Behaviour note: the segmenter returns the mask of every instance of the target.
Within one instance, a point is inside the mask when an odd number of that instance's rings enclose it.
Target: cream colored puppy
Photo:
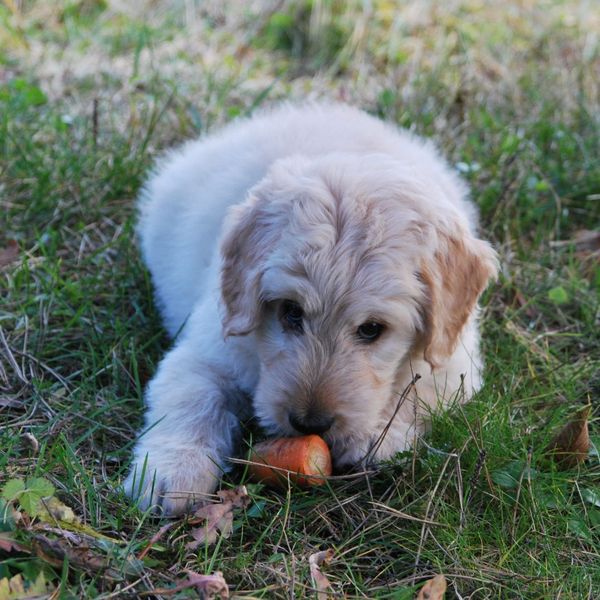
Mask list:
[[[176,340],[147,388],[146,427],[137,444],[132,468],[124,487],[142,508],[158,504],[166,514],[179,513],[202,495],[214,491],[224,468],[239,446],[239,420],[255,415],[268,434],[286,436],[317,432],[329,443],[336,466],[360,463],[365,457],[383,459],[409,447],[428,409],[458,396],[464,400],[480,387],[482,366],[477,323],[477,299],[498,267],[493,249],[476,237],[476,215],[465,186],[429,144],[351,107],[327,104],[283,107],[245,120],[238,120],[213,135],[189,143],[167,156],[149,179],[140,202],[139,236],[167,329]],[[383,441],[376,442],[394,414],[399,397],[416,373],[422,377],[391,422]]]

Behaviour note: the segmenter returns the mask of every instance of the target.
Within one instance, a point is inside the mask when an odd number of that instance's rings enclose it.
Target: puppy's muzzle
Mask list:
[[[292,427],[297,431],[304,434],[322,434],[328,431],[334,423],[335,418],[330,415],[322,413],[309,413],[302,418],[290,413],[289,417],[289,421]]]

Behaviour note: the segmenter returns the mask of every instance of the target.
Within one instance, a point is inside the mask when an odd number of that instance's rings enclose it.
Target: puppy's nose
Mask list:
[[[309,413],[301,419],[292,414],[289,415],[289,421],[293,428],[299,432],[305,434],[320,434],[324,433],[330,429],[334,421],[334,417],[329,415],[320,413],[314,414]]]

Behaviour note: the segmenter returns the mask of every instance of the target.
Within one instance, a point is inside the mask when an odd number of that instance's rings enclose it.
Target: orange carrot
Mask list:
[[[322,438],[316,435],[309,435],[300,437],[274,439],[257,444],[253,449],[250,456],[250,461],[257,464],[252,464],[249,468],[251,476],[256,480],[272,485],[283,485],[288,476],[293,481],[302,486],[321,485],[325,483],[323,476],[329,476],[332,472],[332,463],[329,448]],[[283,469],[291,472],[281,471],[276,469]]]

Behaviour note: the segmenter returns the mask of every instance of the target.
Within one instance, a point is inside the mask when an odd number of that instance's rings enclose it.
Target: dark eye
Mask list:
[[[384,325],[373,321],[369,321],[371,322],[366,322],[359,326],[356,333],[359,339],[364,342],[369,343],[373,342],[379,338],[382,333],[384,329]]]
[[[285,328],[293,331],[297,333],[303,333],[303,319],[304,313],[302,307],[297,303],[286,299],[281,305],[280,318]]]

